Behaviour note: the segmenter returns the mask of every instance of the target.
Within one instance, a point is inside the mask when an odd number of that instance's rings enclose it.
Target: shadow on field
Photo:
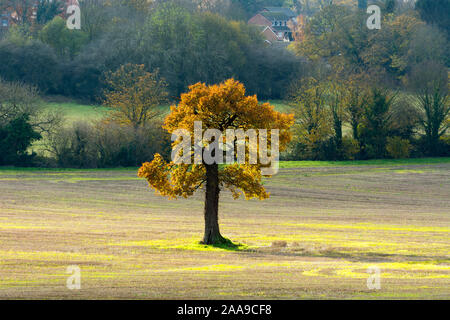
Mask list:
[[[229,242],[231,243],[225,243],[208,245],[206,246],[213,248],[218,248],[229,251],[244,251],[248,250],[247,246],[243,245],[244,244]]]
[[[214,244],[206,244],[201,241],[197,243],[205,248],[216,248],[228,251],[246,251],[248,250],[248,246],[244,244],[240,243],[235,243],[229,239],[225,238],[223,238],[221,242]]]
[[[324,250],[309,248],[277,247],[271,246],[273,247],[264,247],[244,250],[248,252],[256,255],[254,256],[261,256],[274,255],[278,256],[301,257],[317,258],[344,259],[353,262],[390,262],[413,261],[427,261],[446,260],[449,258],[424,255],[412,255],[392,254],[376,252],[362,252],[354,251],[356,252],[341,251],[337,249],[331,249],[329,248]]]

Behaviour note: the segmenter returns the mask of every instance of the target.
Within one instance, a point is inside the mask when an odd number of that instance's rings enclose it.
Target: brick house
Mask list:
[[[7,9],[2,10],[0,14],[0,30],[4,30],[8,29],[12,22],[12,18],[11,16],[12,12],[10,8],[5,8]]]
[[[37,9],[39,1],[36,0],[29,8],[23,8],[18,5],[14,6],[10,5],[11,6],[6,6],[0,7],[0,26],[3,30],[7,30],[11,25],[19,23],[19,20],[23,19],[28,21],[32,23],[36,19]]]
[[[292,27],[297,24],[296,15],[293,11],[288,8],[278,7],[265,7],[248,21],[248,24],[254,25],[262,27],[262,33],[266,40],[271,43],[278,42],[289,42],[294,40]]]

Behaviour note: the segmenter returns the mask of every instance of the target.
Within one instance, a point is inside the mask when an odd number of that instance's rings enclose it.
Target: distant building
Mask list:
[[[265,7],[248,21],[248,24],[255,25],[261,27],[261,31],[267,41],[271,43],[278,42],[289,42],[294,40],[292,26],[296,25],[297,23],[296,15],[291,9],[282,7]]]
[[[39,1],[36,1],[28,7],[23,7],[20,2],[13,6],[13,5],[8,6],[0,7],[0,26],[3,30],[7,30],[11,25],[19,23],[23,19],[28,21],[32,23],[36,19],[37,9]]]
[[[8,8],[0,12],[0,29],[5,30],[3,29],[8,29],[12,22],[12,18],[11,16],[12,12],[11,9]]]
[[[281,13],[283,14],[291,19],[296,17],[296,13],[291,10],[291,9],[283,7],[265,7],[260,11],[263,12]]]

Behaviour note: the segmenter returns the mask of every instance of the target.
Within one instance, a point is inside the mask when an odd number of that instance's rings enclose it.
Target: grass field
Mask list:
[[[223,299],[305,299],[343,298],[348,299],[450,299],[450,158],[435,160],[384,161],[335,163],[331,162],[282,162],[280,173],[265,182],[272,195],[269,200],[233,200],[230,194],[222,193],[220,208],[222,234],[243,245],[233,250],[202,246],[198,242],[202,236],[203,222],[203,192],[199,192],[192,199],[168,200],[158,196],[146,186],[146,181],[136,178],[136,169],[97,170],[60,170],[0,168],[0,298],[40,298],[57,299],[103,298],[158,299],[162,298]],[[67,290],[66,284],[68,265],[78,265],[81,270],[81,290]],[[381,290],[372,290],[367,287],[367,267],[378,266],[381,271]]]
[[[105,117],[108,110],[108,108],[100,106],[94,105],[88,105],[70,101],[65,101],[57,102],[52,101],[52,102],[45,102],[45,108],[55,111],[59,112],[63,115],[67,126],[75,122],[82,121],[86,121],[99,120]],[[291,107],[287,105],[287,104],[280,100],[269,101],[271,102],[279,112],[292,112]],[[170,109],[169,105],[163,105],[160,107],[162,116],[167,114]]]
[[[51,102],[46,104],[46,108],[50,110],[56,111],[60,113],[64,116],[66,124],[70,124],[75,122],[84,121],[100,120],[104,117],[108,110],[107,108],[101,106],[97,106],[80,104],[73,102]]]

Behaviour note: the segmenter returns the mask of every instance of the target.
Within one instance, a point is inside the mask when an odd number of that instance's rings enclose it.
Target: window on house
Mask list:
[[[3,21],[2,19],[2,27],[8,27],[8,20],[4,19]]]

